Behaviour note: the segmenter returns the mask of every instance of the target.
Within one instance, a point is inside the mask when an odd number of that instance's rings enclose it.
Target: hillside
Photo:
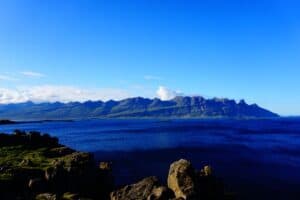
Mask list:
[[[15,120],[34,120],[75,119],[98,118],[128,118],[132,117],[167,118],[194,118],[217,117],[242,118],[261,118],[278,117],[278,115],[255,104],[249,105],[243,100],[237,103],[236,101],[228,99],[220,99],[218,98],[208,99],[198,96],[193,97],[185,96],[186,97],[180,96],[166,102],[156,98],[152,99],[144,98],[140,97],[130,98],[118,101],[111,100],[106,102],[100,101],[88,101],[82,103],[78,102],[62,103],[58,102],[54,103],[42,103],[36,104],[32,102],[19,103],[15,104],[4,104],[0,105],[0,118]]]

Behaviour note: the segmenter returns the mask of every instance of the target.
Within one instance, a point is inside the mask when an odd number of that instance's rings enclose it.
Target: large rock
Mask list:
[[[48,167],[45,171],[45,179],[48,181],[52,181],[52,180],[56,181],[57,180],[59,181],[65,178],[66,172],[64,168],[64,163],[60,161],[53,161],[53,167]]]
[[[219,179],[214,176],[212,172],[213,171],[211,166],[207,165],[200,170],[199,176],[197,176],[197,178],[198,192],[201,198],[202,199],[215,200],[224,199],[224,188],[222,180]],[[229,197],[228,197],[225,199],[233,199]]]
[[[100,162],[99,165],[99,169],[102,170],[111,171],[112,169],[112,162]]]
[[[173,190],[174,194],[175,194],[176,198],[191,199],[196,199],[197,191],[196,180],[196,176],[195,171],[190,162],[184,159],[175,162],[171,164],[169,171],[168,178],[168,187]]]
[[[45,190],[46,186],[46,184],[44,180],[40,178],[32,178],[34,179],[30,179],[28,183],[28,188],[33,192],[43,192]]]
[[[173,191],[170,189],[164,186],[159,186],[161,187],[155,188],[153,189],[151,194],[148,196],[147,200],[166,200],[173,199],[175,197]]]
[[[96,190],[100,192],[98,193],[104,194],[104,196],[109,196],[110,192],[113,191],[114,187],[114,177],[112,171],[112,163],[110,162],[100,162],[99,165],[99,169],[97,170],[98,174],[97,181],[99,189]]]
[[[212,167],[209,165],[207,165],[203,167],[204,168],[200,170],[200,176],[212,176]]]
[[[150,177],[146,178],[137,183],[130,185],[128,185],[118,190],[112,192],[110,195],[111,200],[147,200],[148,196],[151,195],[152,191],[156,188],[159,187],[159,183],[157,178],[155,177]]]
[[[35,198],[35,200],[57,200],[58,199],[56,195],[51,193],[40,193],[42,194],[38,194]]]
[[[68,170],[66,171],[74,173],[78,175],[82,175],[83,174],[89,170],[94,167],[94,162],[92,154],[88,153],[80,152],[75,152],[71,154],[70,153],[67,157],[66,155],[67,159],[63,160],[65,161],[64,167]]]

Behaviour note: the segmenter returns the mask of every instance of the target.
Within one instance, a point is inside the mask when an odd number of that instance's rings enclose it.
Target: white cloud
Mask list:
[[[4,75],[0,75],[0,81],[16,81],[19,80],[15,78],[10,76]]]
[[[162,100],[168,100],[172,99],[177,96],[182,95],[182,93],[178,91],[174,91],[167,88],[163,86],[159,86],[159,87],[156,92],[156,93],[159,99],[160,98]]]
[[[0,88],[0,103],[14,103],[26,101],[23,95],[19,92],[15,90],[12,90],[4,88]]]
[[[144,78],[146,80],[162,80],[162,78],[158,76],[149,75],[145,75]]]
[[[0,103],[2,104],[13,103],[17,103],[29,101],[38,102],[54,102],[58,101],[63,102],[77,101],[81,102],[89,100],[93,100],[94,101],[98,100],[102,100],[106,101],[110,99],[114,99],[117,100],[130,97],[131,96],[128,91],[122,89],[112,88],[83,89],[81,88],[70,86],[41,85],[43,86],[23,87],[14,89],[0,88]]]
[[[45,75],[41,73],[30,71],[24,71],[19,73],[21,73],[21,74],[28,77],[39,78],[46,76]]]
[[[17,103],[31,101],[38,103],[43,102],[65,102],[77,101],[82,102],[90,100],[95,101],[99,100],[106,101],[111,99],[118,100],[135,96],[145,96],[149,97],[153,96],[149,93],[144,93],[142,94],[139,90],[132,88],[130,90],[115,88],[98,88],[86,89],[78,87],[61,85],[41,85],[30,87],[26,86],[13,88],[0,88],[0,104]],[[157,97],[163,100],[168,100],[183,94],[178,91],[171,90],[161,85],[156,91]]]

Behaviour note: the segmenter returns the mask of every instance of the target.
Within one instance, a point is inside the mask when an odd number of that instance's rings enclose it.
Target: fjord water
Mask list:
[[[35,130],[48,133],[59,138],[61,143],[79,150],[93,152],[97,160],[112,161],[114,174],[118,185],[134,182],[144,177],[154,175],[158,176],[162,182],[166,181],[169,165],[172,161],[182,158],[190,159],[197,169],[208,163],[213,167],[216,175],[224,180],[226,190],[237,193],[240,199],[299,199],[300,195],[300,118],[280,118],[276,119],[244,120],[217,119],[213,120],[196,119],[192,120],[130,120],[126,119],[88,120],[68,122],[25,123],[0,126],[0,132],[11,132],[16,129],[20,129],[28,131]]]

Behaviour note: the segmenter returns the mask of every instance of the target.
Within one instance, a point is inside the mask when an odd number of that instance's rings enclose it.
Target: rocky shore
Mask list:
[[[113,177],[112,163],[108,162],[104,162],[96,163],[92,154],[83,152],[79,152],[58,143],[58,139],[47,134],[42,134],[38,132],[25,132],[16,130],[13,134],[0,134],[0,200],[27,199],[47,200],[64,199],[74,200],[78,199],[103,200],[167,200],[171,199],[194,200],[212,200],[235,199],[233,195],[229,195],[225,193],[222,181],[213,175],[211,166],[205,166],[200,170],[196,170],[189,161],[182,159],[174,162],[170,165],[168,177],[165,185],[155,177],[148,177],[143,179],[136,183],[116,188],[113,181],[119,177]]]

